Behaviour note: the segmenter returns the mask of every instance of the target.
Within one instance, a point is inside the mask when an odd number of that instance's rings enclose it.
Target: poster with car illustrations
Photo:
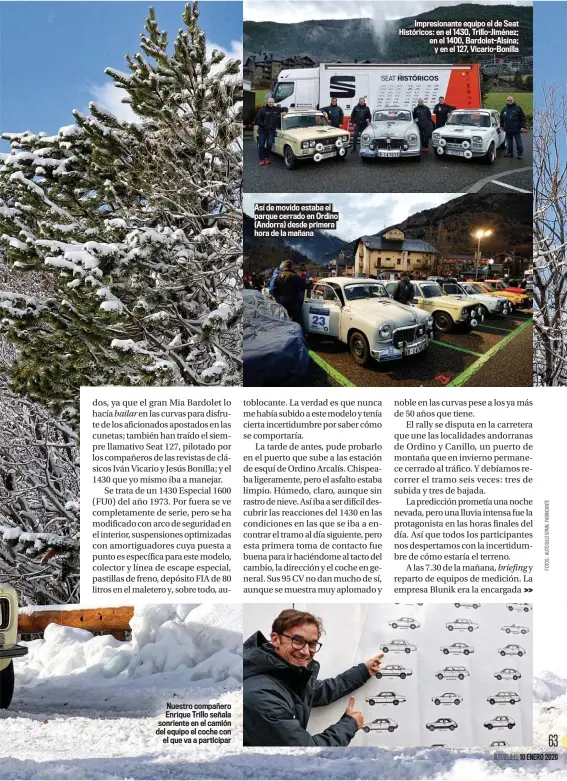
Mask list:
[[[356,692],[356,706],[364,715],[364,727],[357,734],[352,744],[372,746],[404,746],[515,747],[532,745],[532,604],[511,602],[495,604],[465,603],[430,604],[378,604],[359,606],[356,620],[348,627],[352,650],[348,665],[370,657],[381,649],[384,654],[380,672]],[[347,668],[347,658],[331,660],[328,668],[323,655],[324,649],[334,644],[331,634],[335,632],[332,623],[327,623],[328,631],[321,654],[321,678],[334,674],[333,662]],[[330,714],[317,714],[310,723],[310,731],[317,731],[319,718],[328,725]],[[329,615],[329,607],[309,605],[306,609],[322,608]]]

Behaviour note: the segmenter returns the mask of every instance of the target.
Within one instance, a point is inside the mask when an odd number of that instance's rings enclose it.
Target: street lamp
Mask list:
[[[475,233],[471,235],[478,239],[477,250],[475,257],[475,280],[479,279],[478,278],[478,263],[481,258],[481,239],[490,236],[493,232],[490,230],[486,230],[480,229]]]

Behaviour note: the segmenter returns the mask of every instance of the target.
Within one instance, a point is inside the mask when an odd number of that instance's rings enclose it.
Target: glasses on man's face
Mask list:
[[[317,641],[308,641],[304,638],[296,635],[290,636],[284,633],[280,633],[280,635],[289,639],[290,639],[292,647],[296,650],[301,650],[307,645],[311,653],[314,654],[321,650],[322,644]]]

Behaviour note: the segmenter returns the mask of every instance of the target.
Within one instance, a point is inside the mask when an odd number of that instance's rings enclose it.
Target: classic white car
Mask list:
[[[463,630],[471,632],[476,629],[478,629],[478,624],[466,618],[458,618],[453,621],[447,623],[446,625],[447,629],[451,631],[456,630]]]
[[[512,633],[517,634],[526,634],[530,632],[530,630],[528,627],[512,624],[514,625],[509,625],[503,626],[500,628],[508,634]]]
[[[435,721],[427,723],[426,728],[431,731],[434,731],[440,729],[448,729],[453,732],[458,726],[456,722],[452,719],[448,718],[440,718]]]
[[[519,671],[512,668],[505,668],[495,673],[494,677],[498,680],[508,679],[517,680],[521,678],[521,674]]]
[[[469,330],[477,326],[482,319],[478,314],[474,302],[445,294],[438,283],[431,281],[412,280],[414,295],[412,302],[415,306],[431,314],[434,319],[435,327],[439,332],[444,333],[454,330],[456,326],[465,330]],[[386,283],[386,290],[392,296],[398,283],[393,281]]]
[[[389,732],[393,732],[399,726],[396,722],[391,719],[385,718],[378,718],[364,725],[363,731],[367,733],[373,730],[386,730]]]
[[[462,680],[470,675],[469,671],[466,668],[458,666],[444,667],[443,670],[439,671],[435,674],[439,680],[444,679],[457,679]]]
[[[360,155],[363,162],[372,158],[391,158],[410,157],[419,161],[421,153],[419,129],[410,110],[397,107],[383,108],[374,111],[371,122],[362,133],[361,140]]]
[[[477,603],[454,603],[455,607],[460,608],[460,607],[467,608],[471,608],[478,609],[481,605]]]
[[[483,289],[473,283],[467,282],[461,283],[445,282],[441,284],[443,291],[449,295],[456,296],[474,301],[477,306],[477,312],[485,317],[489,314],[503,315],[506,316],[512,313],[513,309],[512,303],[506,298],[502,296],[494,296],[483,292]]]
[[[398,303],[390,299],[383,284],[375,280],[337,277],[319,280],[312,288],[311,297],[305,299],[302,311],[304,330],[308,333],[331,336],[348,345],[354,361],[360,365],[365,365],[373,359],[379,362],[394,360],[424,352],[432,339],[434,322],[429,314],[414,307]]]
[[[509,644],[497,651],[503,656],[508,655],[516,655],[521,657],[527,652],[521,646],[514,644]]]
[[[407,700],[404,696],[396,694],[395,692],[380,692],[378,694],[368,698],[366,700],[370,706],[377,704],[390,704],[397,705],[401,702],[405,702]]]
[[[417,650],[416,646],[402,639],[395,639],[388,643],[381,646],[381,650],[385,653],[392,652],[402,652],[409,653]]]
[[[435,705],[445,704],[451,704],[458,705],[462,702],[463,698],[455,693],[446,693],[431,698]]]
[[[8,708],[12,700],[15,681],[13,659],[28,654],[28,647],[17,645],[18,625],[18,601],[15,589],[8,585],[0,584],[0,709]]]
[[[474,654],[474,649],[472,645],[468,645],[465,643],[454,643],[451,645],[442,645],[440,650],[445,654],[464,654],[466,657],[470,654]]]
[[[399,677],[402,681],[407,677],[412,675],[412,670],[404,667],[401,665],[387,665],[382,667],[376,674],[376,678],[389,677]]]
[[[301,110],[291,109],[287,113],[280,114],[280,126],[276,130],[272,152],[283,157],[286,168],[293,169],[301,160],[312,160],[317,163],[323,160],[330,159],[345,160],[347,151],[351,144],[350,132],[336,128],[329,124],[323,112],[314,110]]]
[[[503,703],[510,704],[514,704],[521,701],[520,697],[517,693],[513,692],[499,692],[494,695],[487,698],[487,700],[490,704]]]
[[[496,161],[497,150],[505,145],[505,132],[500,126],[500,116],[498,111],[487,109],[463,109],[453,111],[446,124],[441,128],[435,130],[432,135],[432,145],[436,153],[436,158],[440,160],[448,156],[457,156],[467,159],[480,158],[489,165]]]
[[[528,603],[507,603],[506,606],[509,611],[528,612],[532,610],[532,605]]]
[[[420,623],[413,618],[409,617],[403,617],[388,622],[392,628],[406,628],[415,629],[420,627]]]
[[[512,718],[505,716],[497,716],[493,718],[484,722],[484,726],[491,731],[494,728],[507,728],[511,729],[515,726],[515,722]]]

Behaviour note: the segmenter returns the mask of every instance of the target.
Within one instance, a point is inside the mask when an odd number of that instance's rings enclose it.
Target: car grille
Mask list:
[[[464,141],[469,141],[469,145],[470,143],[469,139],[461,137],[449,137],[445,136],[448,145],[455,146],[461,148]]]
[[[402,347],[404,342],[411,343],[415,341],[418,338],[424,335],[426,326],[422,325],[398,329],[393,333],[393,343],[396,348]]]
[[[10,624],[10,601],[6,598],[0,598],[0,629],[7,629]]]
[[[376,147],[380,149],[400,149],[403,147],[404,141],[403,139],[391,138],[392,139],[380,138],[376,140]]]

